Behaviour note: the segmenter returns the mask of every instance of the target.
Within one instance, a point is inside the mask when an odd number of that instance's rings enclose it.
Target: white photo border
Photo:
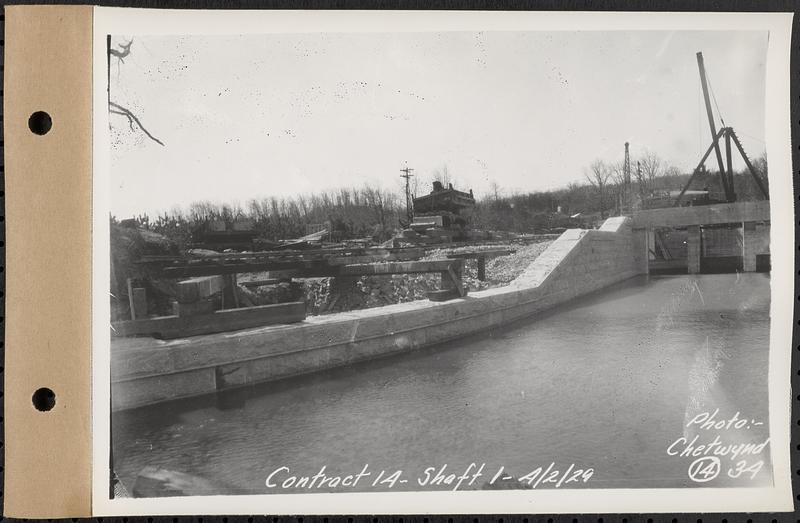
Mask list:
[[[790,87],[790,53],[792,13],[511,12],[446,11],[294,11],[166,10],[94,7],[93,74],[93,267],[92,426],[93,448],[92,512],[94,516],[209,514],[475,514],[747,512],[793,511],[790,457],[791,357],[794,297],[794,202],[792,177]],[[212,35],[323,32],[545,31],[694,30],[729,30],[769,31],[766,77],[765,124],[771,195],[771,316],[768,388],[773,486],[768,488],[604,489],[491,491],[285,494],[109,499],[110,407],[109,264],[110,156],[106,86],[106,34],[155,35]]]

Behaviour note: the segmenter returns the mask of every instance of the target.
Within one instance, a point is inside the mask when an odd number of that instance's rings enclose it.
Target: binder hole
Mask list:
[[[34,392],[32,399],[33,404],[36,409],[43,412],[50,411],[55,406],[56,400],[55,393],[50,389],[45,387],[37,390]]]
[[[49,114],[43,111],[35,111],[29,118],[29,122],[28,122],[31,132],[38,135],[44,135],[48,133],[52,126],[52,120]]]

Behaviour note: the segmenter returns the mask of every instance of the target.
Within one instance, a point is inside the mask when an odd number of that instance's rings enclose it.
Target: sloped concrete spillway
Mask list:
[[[647,271],[644,238],[632,233],[628,217],[609,218],[599,230],[567,230],[524,272],[509,286],[472,293],[465,298],[441,303],[422,301],[311,318],[299,324],[267,327],[167,341],[124,338],[112,340],[112,408],[116,410],[144,406],[164,401],[201,395],[348,364],[388,354],[418,349],[480,332],[527,317]]]

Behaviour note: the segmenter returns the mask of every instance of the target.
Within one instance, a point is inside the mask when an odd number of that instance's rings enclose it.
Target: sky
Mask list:
[[[720,115],[737,133],[751,159],[764,153],[765,70],[768,36],[766,32],[698,31],[608,31],[604,32],[486,32],[232,35],[228,36],[136,36],[124,61],[111,60],[110,100],[131,110],[164,145],[155,144],[120,115],[110,115],[112,214],[122,219],[142,212],[154,214],[202,200],[244,204],[253,198],[294,196],[342,187],[374,186],[401,192],[400,168],[413,167],[420,195],[427,192],[436,172],[446,169],[457,188],[486,197],[495,183],[506,193],[553,189],[581,181],[593,160],[622,161],[625,141],[629,141],[633,160],[648,149],[685,172],[691,172],[711,142],[695,54],[701,50]],[[131,40],[131,35],[112,36],[112,46]]]

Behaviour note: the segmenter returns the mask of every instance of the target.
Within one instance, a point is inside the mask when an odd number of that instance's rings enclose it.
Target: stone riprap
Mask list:
[[[611,218],[598,230],[568,230],[555,241],[510,285],[471,293],[467,297],[444,302],[419,301],[308,318],[302,323],[266,327],[166,341],[141,338],[121,338],[112,340],[112,409],[125,409],[277,379],[347,364],[392,353],[408,351],[473,334],[532,315],[569,300],[595,291],[647,271],[641,261],[644,245],[631,230],[627,218]]]

